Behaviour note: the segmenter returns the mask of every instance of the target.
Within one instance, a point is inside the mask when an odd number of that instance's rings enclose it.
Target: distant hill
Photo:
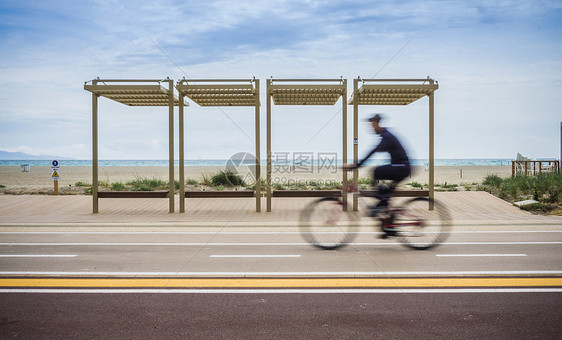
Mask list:
[[[74,158],[56,156],[46,155],[30,155],[25,153],[19,152],[9,152],[0,150],[0,160],[51,160],[55,159],[60,160],[73,160]]]

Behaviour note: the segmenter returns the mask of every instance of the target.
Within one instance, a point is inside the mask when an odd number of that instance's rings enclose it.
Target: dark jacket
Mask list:
[[[357,164],[358,168],[360,166],[376,152],[388,152],[391,157],[391,164],[410,164],[408,157],[405,150],[401,144],[398,140],[387,128],[383,128],[383,130],[380,135],[382,138],[379,144],[364,158]]]

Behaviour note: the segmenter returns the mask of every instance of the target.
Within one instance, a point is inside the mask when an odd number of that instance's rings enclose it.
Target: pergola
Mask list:
[[[353,155],[354,163],[358,163],[358,111],[360,105],[408,105],[426,96],[429,96],[429,190],[428,195],[432,200],[434,197],[434,91],[438,89],[438,85],[436,81],[428,77],[427,79],[354,79],[354,88],[352,97],[348,104],[354,106],[354,142]],[[355,170],[353,176],[354,183],[357,184],[358,176],[358,171]],[[357,211],[357,202],[354,198],[353,209]],[[430,202],[430,209],[433,209],[433,204]],[[359,82],[363,83],[359,89]],[[366,84],[368,83],[378,83],[376,84]]]
[[[98,214],[99,210],[98,202],[99,198],[152,198],[156,197],[169,199],[169,213],[174,212],[174,144],[173,117],[174,107],[179,105],[180,101],[174,94],[173,80],[168,78],[163,80],[153,79],[139,79],[135,80],[117,79],[100,79],[98,78],[91,81],[91,86],[86,82],[83,89],[92,92],[92,143],[93,147],[92,170],[92,182],[93,212]],[[169,186],[167,191],[136,192],[128,191],[98,191],[98,98],[101,96],[129,106],[157,106],[168,107],[169,111]],[[128,83],[126,84],[108,85],[107,83]],[[168,83],[168,87],[163,87],[161,83]],[[183,100],[180,104],[184,105]]]
[[[346,103],[347,95],[347,79],[267,79],[267,195],[267,212],[271,212],[271,201],[272,197],[315,197],[328,195],[341,194],[330,191],[284,191],[278,190],[272,193],[271,180],[272,165],[271,154],[271,106],[272,98],[275,105],[335,105],[340,98],[342,98],[342,149],[343,163],[347,164],[347,107]],[[347,172],[343,171],[343,184],[345,188],[347,181]]]
[[[260,155],[260,112],[259,79],[253,79],[241,79],[219,80],[202,79],[196,80],[180,80],[176,86],[179,93],[179,136],[180,142],[179,151],[180,163],[179,167],[180,185],[180,212],[185,212],[185,197],[197,197],[201,198],[210,197],[227,197],[231,198],[238,197],[255,197],[256,203],[256,213],[261,211]],[[200,106],[208,107],[249,106],[255,108],[255,173],[256,182],[255,185],[255,190],[223,191],[218,192],[210,191],[185,192],[184,164],[184,120],[183,99],[185,95]]]

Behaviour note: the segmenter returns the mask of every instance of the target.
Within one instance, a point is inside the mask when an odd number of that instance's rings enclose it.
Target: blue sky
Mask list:
[[[265,78],[348,78],[350,94],[353,78],[425,78],[429,76],[439,81],[440,88],[436,93],[436,158],[512,158],[519,152],[531,158],[559,157],[562,111],[562,1],[247,1],[100,1],[0,1],[0,150],[91,159],[91,94],[83,90],[83,83],[96,77],[107,78],[253,78],[262,79],[262,103],[265,104]],[[100,105],[100,159],[167,159],[167,108],[132,108],[101,98]],[[187,111],[186,136],[186,159],[225,159],[239,151],[254,152],[253,110],[249,108],[202,108],[193,103]],[[341,152],[341,102],[335,106],[273,107],[273,152]],[[406,107],[360,107],[360,117],[364,118],[373,112],[386,112],[386,124],[404,139],[412,158],[424,158],[428,156],[427,98]],[[377,140],[363,122],[360,133],[360,154],[366,153]],[[262,105],[262,151],[265,158],[265,109]],[[175,66],[151,41],[159,45],[181,68]]]

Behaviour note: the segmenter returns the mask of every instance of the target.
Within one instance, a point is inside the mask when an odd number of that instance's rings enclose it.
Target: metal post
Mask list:
[[[266,179],[267,190],[266,197],[267,195],[266,202],[266,211],[271,213],[271,200],[272,196],[271,183],[271,173],[272,169],[271,158],[271,94],[270,90],[271,84],[272,79],[267,79],[266,87],[267,95],[267,112],[266,116],[267,132],[266,130],[267,136],[266,146],[267,158],[267,175]]]
[[[174,180],[174,144],[173,146],[174,138],[174,134],[173,123],[174,119],[173,115],[174,111],[174,93],[173,80],[168,79],[169,99],[169,212],[172,213],[174,212],[174,193],[175,189]]]
[[[184,161],[184,124],[184,96],[182,92],[178,90],[179,94],[179,118],[178,122],[179,128],[179,182],[180,180],[179,187],[180,192],[179,195],[179,203],[180,213],[185,213],[185,184]]]
[[[354,79],[353,100],[354,117],[353,126],[354,132],[353,158],[354,164],[358,164],[358,107],[359,97],[358,99],[359,94],[358,87],[359,79]],[[353,180],[354,186],[358,186],[358,168],[353,171]],[[358,197],[354,195],[353,200],[353,211],[358,211]]]
[[[343,90],[341,101],[342,100],[342,135],[343,139],[342,144],[342,150],[343,164],[347,166],[347,80],[343,78],[343,82],[342,86]],[[348,175],[347,171],[342,171],[343,178],[342,180],[343,188],[342,195],[343,201],[343,207],[344,211],[347,211],[347,179]]]
[[[434,209],[434,205],[433,201],[434,197],[434,92],[432,91],[429,95],[429,196],[430,200],[429,209],[432,210]],[[432,80],[430,80],[430,84],[433,84],[435,82]]]
[[[255,152],[256,164],[255,172],[256,182],[255,186],[256,206],[256,212],[261,212],[261,168],[260,159],[261,161],[260,152],[260,88],[259,79],[255,79],[255,137]]]
[[[98,95],[92,92],[92,144],[93,148],[92,159],[92,186],[93,208],[93,213],[99,213],[98,196]],[[94,79],[93,83],[95,86],[97,82]]]

